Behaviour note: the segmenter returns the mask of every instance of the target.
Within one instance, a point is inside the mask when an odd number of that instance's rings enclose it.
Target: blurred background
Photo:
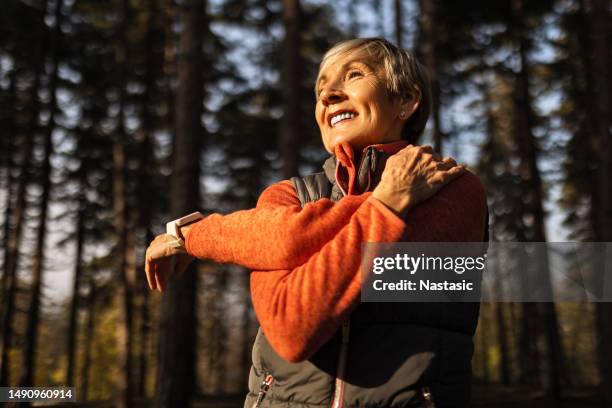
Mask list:
[[[384,0],[270,0],[3,0],[0,7],[0,216],[1,223],[0,386],[75,386],[78,400],[97,406],[188,406],[188,398],[205,407],[242,407],[257,324],[249,297],[248,271],[236,266],[199,262],[197,269],[165,294],[148,290],[142,258],[150,240],[165,229],[165,222],[196,210],[225,213],[253,207],[262,188],[281,179],[317,171],[326,157],[314,118],[314,80],[322,54],[337,40],[377,35],[413,51],[431,73],[434,96],[432,115],[422,142],[469,165],[488,188],[492,241],[612,241],[611,192],[611,40],[609,0],[502,0],[498,1]],[[473,358],[475,407],[592,407],[612,406],[612,314],[608,303],[491,303],[482,305]]]

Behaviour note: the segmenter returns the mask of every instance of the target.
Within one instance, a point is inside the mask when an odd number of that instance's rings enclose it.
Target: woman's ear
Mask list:
[[[409,119],[412,115],[418,108],[420,104],[421,98],[421,92],[419,88],[415,85],[413,91],[401,99],[399,109],[399,116],[401,120],[405,120]]]

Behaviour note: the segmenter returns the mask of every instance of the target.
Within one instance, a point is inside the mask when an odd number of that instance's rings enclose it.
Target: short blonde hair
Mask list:
[[[398,47],[383,38],[358,38],[340,42],[336,44],[325,53],[319,67],[319,73],[315,82],[315,95],[317,91],[316,87],[319,81],[319,76],[324,67],[331,61],[347,53],[363,51],[368,53],[376,67],[383,70],[387,89],[391,97],[415,97],[420,91],[420,101],[419,106],[404,126],[402,130],[402,138],[412,143],[416,143],[424,131],[431,109],[431,89],[429,76],[426,70],[411,52]],[[418,91],[414,92],[416,87]]]

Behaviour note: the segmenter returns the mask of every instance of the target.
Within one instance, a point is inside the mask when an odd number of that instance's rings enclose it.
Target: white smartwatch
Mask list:
[[[188,225],[197,222],[205,217],[199,212],[197,211],[190,214],[175,220],[171,221],[166,224],[166,234],[173,236],[176,240],[175,246],[178,248],[185,248],[184,237],[180,233],[180,227]]]

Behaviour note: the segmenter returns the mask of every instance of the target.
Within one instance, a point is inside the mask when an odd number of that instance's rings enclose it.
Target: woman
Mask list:
[[[180,274],[194,257],[239,264],[252,269],[250,284],[254,308],[261,326],[253,348],[253,361],[245,407],[396,407],[419,406],[465,407],[469,399],[472,340],[478,316],[478,304],[360,303],[360,246],[362,242],[419,241],[423,242],[480,241],[484,238],[486,207],[485,192],[478,178],[450,158],[441,158],[428,147],[414,146],[423,132],[429,114],[430,94],[427,74],[412,55],[381,38],[349,40],[335,45],[323,58],[316,83],[316,118],[326,150],[331,154],[320,173],[273,184],[262,193],[255,208],[226,215],[215,214],[175,229],[176,233],[157,236],[147,251],[146,273],[151,289],[164,290],[172,273]],[[169,260],[176,263],[174,273]]]

